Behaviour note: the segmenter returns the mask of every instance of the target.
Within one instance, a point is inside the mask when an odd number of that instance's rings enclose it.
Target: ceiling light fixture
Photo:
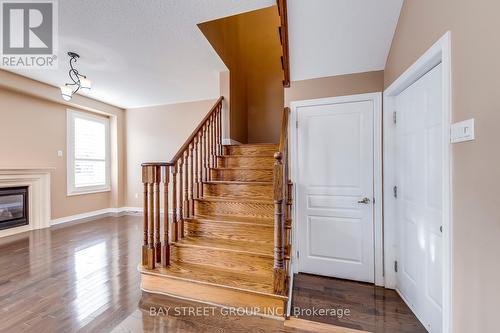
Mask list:
[[[91,82],[85,75],[81,75],[74,67],[74,64],[80,56],[76,53],[72,52],[67,53],[70,58],[69,65],[70,63],[69,77],[73,83],[67,83],[63,86],[60,87],[62,98],[66,101],[71,100],[73,94],[77,93],[81,89],[82,91],[86,91],[90,90],[91,86]]]

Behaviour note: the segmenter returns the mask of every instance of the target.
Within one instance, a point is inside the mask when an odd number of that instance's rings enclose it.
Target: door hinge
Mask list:
[[[297,259],[299,259],[299,251],[295,252],[297,253]]]
[[[399,187],[395,186],[393,188],[393,194],[394,198],[397,198],[398,196],[398,188]]]
[[[296,128],[298,128],[298,120],[296,120]]]
[[[397,272],[398,272],[398,261],[394,261],[394,271]]]
[[[397,122],[397,113],[395,110],[393,113],[393,123],[396,124]]]

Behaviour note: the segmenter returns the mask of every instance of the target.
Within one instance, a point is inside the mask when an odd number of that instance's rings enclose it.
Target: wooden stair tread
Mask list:
[[[247,185],[273,185],[273,182],[269,181],[235,181],[217,180],[212,180],[208,181],[203,181],[204,184],[218,184]]]
[[[220,155],[217,157],[224,158],[259,158],[274,159],[274,157],[270,155],[252,155],[236,154],[233,154],[229,155]]]
[[[270,168],[265,168],[247,167],[217,167],[215,168],[210,168],[213,170],[240,170],[244,171],[259,170],[271,171],[274,169]]]
[[[251,143],[249,144],[244,144],[226,145],[223,146],[227,147],[245,147],[262,146],[272,146],[277,147],[280,145],[276,143]]]
[[[254,254],[260,256],[268,256],[273,259],[273,244],[258,243],[254,242],[238,240],[220,239],[214,239],[198,237],[186,237],[173,244],[177,246],[192,247],[200,247],[241,253]]]
[[[263,204],[273,204],[273,200],[269,199],[270,200],[260,199],[247,198],[237,197],[228,196],[220,197],[213,197],[205,196],[202,198],[193,199],[196,201],[203,202],[238,202],[242,203]]]
[[[249,292],[255,292],[265,294],[272,297],[284,298],[273,293],[273,285],[272,274],[265,275],[242,273],[237,273],[219,268],[182,262],[172,260],[170,266],[164,268],[159,266],[153,270],[143,270],[147,274],[154,274],[201,283],[216,285],[221,287],[232,288]]]
[[[187,218],[187,220],[196,220],[209,222],[216,223],[220,222],[224,223],[247,224],[251,224],[269,226],[274,226],[274,220],[271,218],[263,218],[244,216],[222,216],[212,215],[210,216],[196,216],[192,218]]]

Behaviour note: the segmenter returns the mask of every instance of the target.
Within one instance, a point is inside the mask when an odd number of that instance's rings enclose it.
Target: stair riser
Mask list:
[[[267,184],[263,185],[257,184],[204,184],[204,194],[210,196],[219,197],[223,197],[227,196],[232,197],[239,197],[253,199],[273,200],[273,188],[272,184]]]
[[[267,276],[272,280],[273,264],[273,257],[265,257],[249,253],[241,253],[218,249],[210,248],[187,247],[181,246],[172,246],[172,256],[178,261],[193,264],[204,265],[212,267],[220,268],[232,271],[236,274],[240,273],[257,274],[260,276]]]
[[[227,181],[273,181],[273,170],[236,170],[238,169],[220,170],[222,169],[217,170],[211,169],[212,180]]]
[[[283,314],[286,306],[286,301],[282,299],[256,293],[247,292],[240,290],[214,285],[202,284],[192,281],[181,280],[164,276],[158,276],[145,274],[141,274],[141,289],[147,292],[160,294],[164,294],[183,299],[187,299],[210,304],[211,305],[215,304],[228,307],[255,309],[259,308],[262,313],[270,314],[270,311],[274,311],[275,316],[277,317]],[[173,303],[168,298],[164,298],[164,304],[161,299],[158,305],[169,307]],[[143,304],[145,310],[149,310],[152,304]]]
[[[272,169],[274,164],[274,157],[259,157],[237,156],[227,156],[225,157],[218,157],[218,166],[221,167],[232,168],[236,167],[255,168],[267,168]]]
[[[252,146],[242,145],[240,146],[226,146],[225,151],[226,155],[236,155],[257,156],[272,156],[278,151],[278,147],[272,145]]]
[[[195,201],[195,215],[204,216],[245,216],[263,218],[272,218],[274,215],[274,205],[271,203],[257,203],[247,202],[225,201],[218,202],[212,201]]]
[[[273,227],[266,227],[234,223],[219,223],[219,224],[210,222],[208,223],[189,221],[187,223],[187,230],[188,236],[195,237],[202,237],[216,239],[226,239],[233,240],[248,241],[265,244],[269,244],[272,249],[274,240]]]

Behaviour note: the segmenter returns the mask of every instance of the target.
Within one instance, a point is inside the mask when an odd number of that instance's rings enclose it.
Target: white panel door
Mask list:
[[[397,212],[399,240],[397,283],[398,290],[423,324],[431,332],[441,332],[442,312],[442,264],[441,260],[442,246],[442,237],[440,229],[442,221],[443,166],[442,127],[442,90],[441,65],[438,65],[399,95],[396,99],[397,120],[396,129],[396,163],[398,192],[397,197]]]
[[[374,283],[374,234],[373,211],[373,172],[374,160],[373,137],[374,101],[357,101],[304,107],[300,107],[297,112],[298,122],[297,150],[298,172],[297,186],[299,257],[299,270],[303,272]]]

